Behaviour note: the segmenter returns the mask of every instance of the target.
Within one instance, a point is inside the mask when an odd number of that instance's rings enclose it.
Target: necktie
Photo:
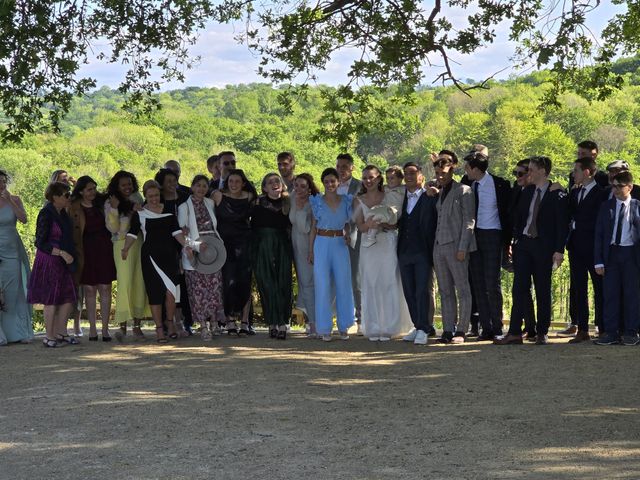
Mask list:
[[[625,212],[625,204],[621,203],[618,215],[618,220],[617,224],[615,240],[614,244],[616,245],[620,245],[621,241],[623,225]]]
[[[584,188],[586,187],[581,187],[580,190],[578,200],[578,204],[580,204],[584,197],[586,189]]]
[[[479,206],[479,192],[478,194],[479,187],[479,183],[476,181],[473,186],[474,191],[475,203],[475,208],[476,220],[477,218]]]
[[[538,235],[537,224],[537,218],[540,206],[541,197],[541,188],[536,188],[536,194],[534,199],[534,203],[531,221],[527,234],[531,237],[535,239]]]
[[[408,196],[410,198],[417,198],[417,193],[415,192],[411,193],[409,193]]]

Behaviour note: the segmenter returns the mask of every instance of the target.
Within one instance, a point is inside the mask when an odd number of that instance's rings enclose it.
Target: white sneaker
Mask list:
[[[380,338],[379,336],[379,341],[384,342],[390,341],[391,339],[390,337],[382,336]]]
[[[371,336],[373,337],[368,337],[368,340],[372,342],[375,342],[380,340],[380,338],[378,337]]]
[[[408,334],[403,337],[403,341],[409,342],[413,342],[415,339],[417,334],[417,330],[414,328],[412,328],[412,329]]]
[[[357,330],[356,335],[359,336],[363,336],[363,332],[362,330],[361,323],[357,323]]]
[[[349,340],[350,337],[349,336],[347,332],[339,332],[339,336],[340,340]]]
[[[414,341],[415,346],[416,345],[427,345],[428,337],[428,336],[424,331],[420,330],[419,329],[416,333]]]
[[[322,340],[325,342],[331,342],[332,340],[332,339],[331,335],[322,335]]]

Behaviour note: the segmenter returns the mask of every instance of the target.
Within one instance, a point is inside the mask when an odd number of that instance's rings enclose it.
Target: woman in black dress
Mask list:
[[[230,171],[223,190],[213,192],[213,199],[216,205],[215,213],[218,221],[218,230],[224,242],[227,252],[227,260],[222,269],[223,283],[223,298],[225,314],[227,318],[227,333],[245,335],[250,333],[248,320],[250,303],[251,285],[251,258],[250,249],[251,241],[250,212],[257,194],[254,187],[248,180],[242,170],[236,169]],[[236,322],[240,319],[240,331]]]
[[[161,188],[161,201],[166,212],[171,212],[178,218],[178,207],[190,197],[179,189],[178,176],[174,170],[167,168],[161,168],[156,174],[154,178]],[[180,285],[182,301],[176,304],[176,316],[174,319],[177,332],[181,336],[188,336],[191,332],[191,327],[193,324],[187,290],[185,276],[181,272],[180,277]],[[182,257],[178,254],[178,263]]]
[[[166,210],[161,202],[160,187],[157,182],[150,180],[143,185],[143,192],[147,203],[143,209],[133,214],[130,227],[122,253],[122,259],[126,260],[129,248],[134,244],[139,232],[142,231],[144,240],[141,252],[141,259],[144,282],[153,318],[156,326],[157,343],[167,343],[163,327],[162,306],[165,306],[167,326],[170,338],[178,338],[173,321],[176,303],[180,300],[180,276],[178,260],[176,253],[178,246],[174,240],[184,247],[186,242],[185,237],[179,227],[177,217],[171,212]],[[190,249],[186,252],[191,255]]]

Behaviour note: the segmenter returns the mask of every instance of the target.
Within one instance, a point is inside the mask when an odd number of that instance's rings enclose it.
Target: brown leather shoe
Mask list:
[[[546,335],[538,334],[536,340],[535,345],[546,345],[549,343],[548,340],[548,335]]]
[[[522,344],[523,340],[521,335],[507,334],[507,335],[494,338],[493,343],[496,345],[507,345]]]
[[[582,331],[578,331],[575,337],[569,340],[568,344],[575,344],[580,343],[591,340],[591,335],[587,332]]]
[[[578,329],[577,325],[570,325],[567,329],[557,332],[556,336],[563,337],[575,336],[578,331]]]

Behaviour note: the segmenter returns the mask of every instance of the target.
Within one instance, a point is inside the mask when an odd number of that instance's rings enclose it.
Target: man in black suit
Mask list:
[[[530,290],[532,276],[535,287],[537,309],[536,344],[543,345],[548,343],[548,332],[551,321],[551,277],[554,265],[559,266],[565,258],[563,254],[568,231],[567,200],[565,191],[551,191],[548,177],[551,171],[551,159],[540,156],[530,158],[529,167],[530,185],[523,190],[516,207],[513,232],[514,240],[513,255],[514,281],[512,291],[513,303],[509,331],[506,336],[495,338],[494,343],[500,345],[522,343],[521,327]]]
[[[638,294],[638,288],[640,281],[640,201],[631,197],[633,178],[630,172],[624,170],[615,176],[612,183],[615,198],[610,199],[602,204],[596,222],[594,254],[595,269],[598,274],[604,277],[603,283],[604,297],[604,324],[605,334],[594,342],[599,345],[610,345],[620,343],[627,345],[635,345],[639,344],[638,329],[640,322],[640,300]],[[620,323],[620,318],[624,318],[623,324]]]
[[[466,175],[475,197],[476,205],[476,222],[474,232],[478,249],[470,254],[470,270],[473,289],[482,327],[482,333],[477,340],[491,340],[497,335],[502,335],[502,306],[501,273],[502,255],[510,243],[511,235],[509,216],[509,205],[511,189],[508,181],[487,172],[489,162],[487,154],[477,151],[473,151],[464,158]]]
[[[187,186],[180,184],[179,182],[181,174],[181,168],[180,163],[176,160],[169,160],[165,162],[164,167],[174,172],[178,180],[177,191],[181,197],[188,197],[192,194],[191,189]]]
[[[230,171],[236,168],[236,157],[234,151],[224,151],[218,154],[218,162],[220,173],[220,178],[212,180],[209,185],[209,189],[212,193],[215,190],[220,190],[224,188],[226,180]]]
[[[515,178],[511,191],[509,213],[510,225],[513,225],[517,204],[523,190],[530,184],[529,180],[528,167],[530,161],[529,157],[518,161],[515,168],[512,172]],[[529,294],[524,307],[524,338],[529,341],[535,341],[536,334],[535,313],[532,295],[529,289]],[[513,273],[511,244],[508,250],[508,257],[507,268],[509,272]]]
[[[420,166],[413,162],[408,162],[403,166],[406,188],[406,192],[402,209],[402,214],[398,223],[398,245],[397,250],[403,290],[414,327],[403,339],[419,345],[426,345],[429,332],[433,330],[433,326],[429,324],[428,316],[430,299],[428,288],[433,264],[433,254],[437,217],[436,205],[437,197],[427,196],[423,189],[424,178]]]
[[[570,220],[567,247],[569,255],[571,286],[574,296],[574,312],[577,329],[576,335],[568,342],[573,344],[590,340],[588,323],[589,319],[588,288],[588,276],[591,277],[594,293],[595,315],[595,323],[602,332],[602,278],[596,273],[593,259],[595,230],[597,214],[604,199],[602,187],[595,182],[596,165],[593,157],[581,157],[574,163],[573,176],[579,188],[574,188],[569,194],[569,214]]]

